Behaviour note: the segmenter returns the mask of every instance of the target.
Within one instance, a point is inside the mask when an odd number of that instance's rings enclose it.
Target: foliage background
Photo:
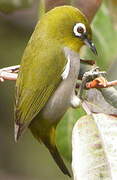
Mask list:
[[[50,180],[56,178],[56,180],[63,179],[69,179],[61,173],[54,162],[47,150],[34,139],[29,131],[27,131],[22,139],[16,144],[14,142],[13,112],[14,94],[14,88],[15,82],[8,81],[0,84],[0,150],[0,179],[5,180],[27,180],[35,180],[39,179],[41,180],[46,179]],[[36,23],[38,19],[39,5],[39,0],[21,0],[14,1],[0,0],[0,59],[0,68],[12,65],[19,64],[24,50]],[[117,53],[116,47],[117,45],[117,37],[116,22],[114,19],[114,25],[112,19],[114,11],[110,4],[109,3],[109,8],[111,7],[111,12],[108,8],[107,1],[104,1],[100,9],[96,15],[92,24],[92,28],[94,32],[94,38],[98,51],[98,57],[94,57],[85,47],[81,52],[81,56],[91,59],[96,59],[98,64],[102,70],[107,70],[109,71],[108,75],[109,79],[117,79],[116,65]],[[70,141],[72,128],[77,119],[85,113],[81,110],[75,110],[69,109],[63,118],[58,127],[57,136],[57,142],[59,149],[69,163],[71,159],[71,145]],[[69,1],[64,2],[69,4]]]

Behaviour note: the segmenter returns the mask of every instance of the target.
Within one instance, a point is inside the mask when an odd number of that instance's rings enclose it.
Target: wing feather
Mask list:
[[[22,133],[28,126],[35,116],[39,113],[55,90],[62,79],[61,80],[61,75],[63,71],[64,67],[66,63],[66,59],[63,51],[58,50],[58,51],[53,48],[52,48],[50,44],[46,50],[46,53],[41,51],[40,53],[37,48],[37,47],[34,48],[35,44],[34,42],[32,46],[30,42],[29,44],[25,51],[21,64],[20,73],[19,71],[18,78],[16,84],[16,94],[15,115],[15,123],[17,127],[20,126],[17,129],[15,136],[18,138]],[[38,41],[39,45],[41,44]]]

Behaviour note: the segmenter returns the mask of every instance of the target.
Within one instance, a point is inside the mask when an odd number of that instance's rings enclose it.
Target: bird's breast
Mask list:
[[[71,97],[74,93],[76,84],[79,71],[80,65],[80,61],[78,53],[75,52],[66,47],[67,48],[64,48],[65,55],[68,60],[69,58],[70,63],[69,74],[68,72],[67,78],[66,78],[61,81],[53,95],[51,96],[43,109],[41,113],[41,117],[47,121],[47,120],[53,123],[55,122],[55,123],[59,121],[66,111],[70,105],[70,101]]]

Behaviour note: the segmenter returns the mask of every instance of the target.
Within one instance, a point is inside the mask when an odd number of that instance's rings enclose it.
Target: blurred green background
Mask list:
[[[63,175],[58,168],[54,162],[52,158],[45,147],[34,139],[28,130],[17,144],[14,143],[14,129],[13,114],[14,94],[14,90],[15,82],[7,81],[0,84],[0,150],[0,180],[42,180],[49,179],[47,180],[57,179],[55,180],[64,179],[68,179],[68,177]],[[0,68],[19,64],[25,47],[34,29],[36,23],[38,19],[39,9],[40,9],[38,0],[32,1],[34,0],[0,0],[0,64]],[[101,7],[94,19],[92,26],[94,33],[94,37],[95,43],[97,47],[99,56],[95,58],[85,47],[81,52],[81,56],[84,57],[97,60],[98,64],[102,70],[109,70],[109,79],[117,79],[116,65],[117,53],[117,34],[116,25],[117,23],[114,16],[114,25],[113,22],[113,14],[114,10],[109,10],[107,3],[104,2]],[[83,109],[75,110],[69,109],[60,123],[58,127],[57,134],[57,143],[60,151],[65,158],[67,163],[69,160],[68,166],[70,165],[71,159],[71,134],[72,128],[77,119],[84,114]]]

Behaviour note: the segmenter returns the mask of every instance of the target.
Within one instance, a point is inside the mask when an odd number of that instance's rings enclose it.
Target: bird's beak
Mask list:
[[[84,40],[84,42],[92,51],[95,55],[98,55],[96,48],[93,42],[87,38],[87,39]]]
[[[89,47],[95,55],[98,55],[96,48],[94,44],[88,37],[86,33],[82,34],[81,40],[82,39],[84,41],[85,45]]]

